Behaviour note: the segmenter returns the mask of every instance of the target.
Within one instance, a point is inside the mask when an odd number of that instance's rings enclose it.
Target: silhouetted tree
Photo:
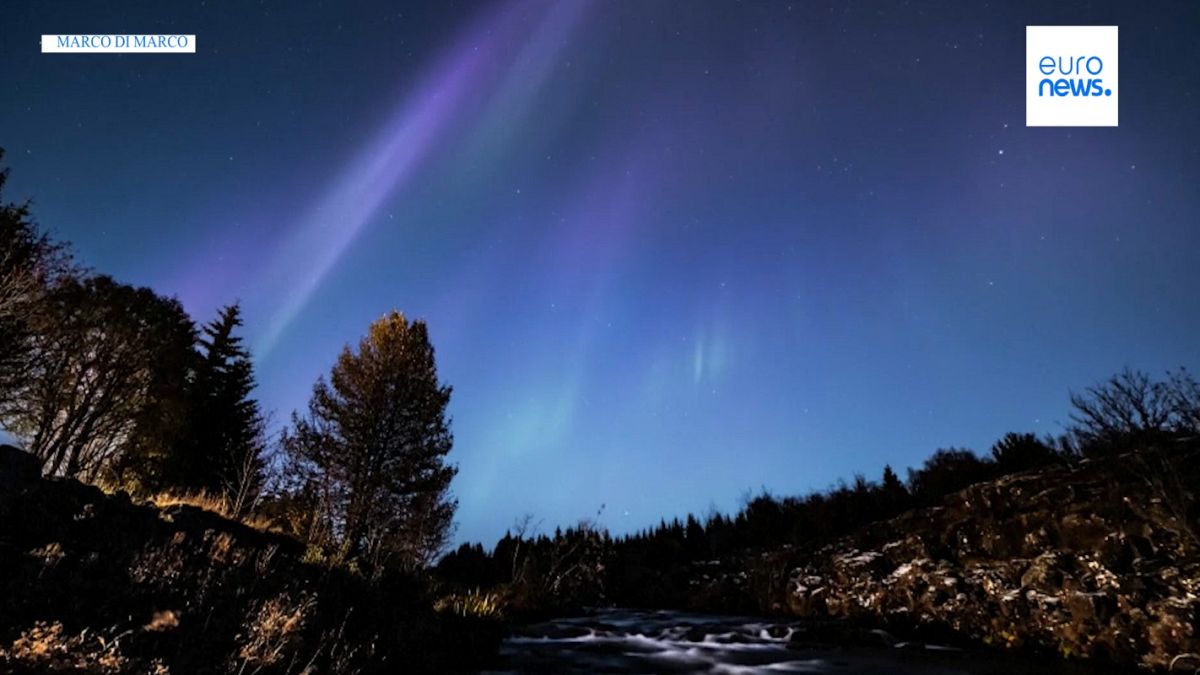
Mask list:
[[[885,465],[879,492],[879,499],[883,511],[887,516],[896,515],[903,511],[908,505],[910,496],[906,487],[890,465]]]
[[[137,409],[134,427],[123,450],[109,468],[108,476],[123,488],[136,493],[156,492],[174,487],[164,470],[164,464],[188,438],[191,431],[190,418],[190,379],[196,367],[195,328],[190,319],[176,304],[177,311],[162,314],[159,325],[154,331],[158,344],[154,350],[145,353],[143,365],[146,369],[146,404]]]
[[[1071,431],[1084,455],[1097,455],[1139,449],[1160,444],[1173,436],[1176,403],[1169,382],[1154,381],[1145,372],[1127,369],[1105,381],[1089,387],[1081,394],[1072,394],[1070,399],[1073,409]]]
[[[9,176],[9,169],[0,169],[0,421],[17,412],[12,407],[19,408],[35,375],[34,362],[39,324],[46,327],[47,295],[58,281],[75,274],[67,246],[52,241],[38,229],[31,216],[28,203],[8,203],[2,201],[3,190]],[[5,154],[0,148],[0,161]]]
[[[180,379],[194,336],[193,326],[177,301],[160,297],[148,289],[131,287],[102,276],[79,280],[70,278],[58,284],[47,296],[48,308],[36,327],[38,337],[27,384],[18,392],[15,402],[5,408],[3,424],[25,442],[27,449],[43,460],[46,473],[95,480],[141,438],[162,434],[162,429],[149,430],[171,416],[166,391],[175,385],[167,381]]]
[[[453,442],[445,412],[452,390],[438,382],[433,351],[424,322],[412,321],[393,311],[372,324],[355,353],[347,345],[333,367],[328,384],[323,377],[315,384],[307,416],[293,415],[293,429],[284,437],[284,445],[299,472],[295,480],[320,494],[318,502],[329,524],[328,536],[338,548],[338,555],[378,569],[390,562],[406,568],[425,566],[441,551],[447,539],[456,502],[448,496],[449,483],[457,470],[444,462]]]
[[[440,578],[456,585],[461,589],[487,588],[502,583],[508,583],[512,580],[502,564],[503,558],[500,557],[502,544],[512,540],[508,535],[497,544],[494,555],[489,555],[480,544],[463,543],[459,547],[442,558],[437,565],[437,573]]]
[[[706,534],[704,528],[699,521],[692,514],[688,514],[685,527],[685,541],[688,558],[694,560],[706,557],[708,553],[708,544]]]
[[[763,546],[779,540],[781,534],[787,531],[785,516],[779,502],[770,494],[765,491],[752,498],[746,498],[743,511],[745,524],[745,531],[751,546]]]
[[[1200,436],[1200,383],[1185,369],[1181,369],[1169,374],[1168,385],[1168,394],[1173,414],[1173,422],[1175,431],[1180,435],[1193,437]]]
[[[991,453],[1000,473],[1007,474],[1043,467],[1060,461],[1060,456],[1051,441],[1040,440],[1032,433],[1016,433],[1010,432],[992,446]]]
[[[203,327],[193,376],[189,385],[187,435],[166,460],[166,473],[170,486],[222,495],[235,513],[244,510],[259,492],[263,482],[264,421],[257,402],[251,395],[255,385],[251,359],[235,332],[242,324],[239,305],[234,304],[223,308],[216,319]]]
[[[946,495],[962,489],[970,485],[990,479],[997,475],[995,465],[980,458],[968,449],[939,449],[929,458],[919,470],[909,470],[909,489],[914,498],[922,504],[928,504]]]

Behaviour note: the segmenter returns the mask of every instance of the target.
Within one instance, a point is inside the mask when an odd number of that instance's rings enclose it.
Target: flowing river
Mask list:
[[[1018,662],[990,653],[986,655],[941,647],[898,642],[882,631],[858,632],[853,647],[842,644],[818,625],[765,619],[702,615],[663,611],[602,610],[585,617],[564,619],[523,627],[503,643],[500,666],[491,673],[570,675],[575,673],[670,674],[712,673],[746,675],[788,673],[979,675],[997,673],[1061,673],[1052,663]]]

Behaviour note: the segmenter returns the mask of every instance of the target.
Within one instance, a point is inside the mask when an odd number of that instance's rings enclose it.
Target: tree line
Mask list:
[[[243,313],[237,303],[225,306],[208,322],[198,326],[176,299],[99,274],[77,263],[69,245],[51,238],[35,223],[29,202],[4,201],[8,168],[0,170],[0,427],[41,462],[45,475],[76,479],[145,498],[160,494],[200,495],[234,518],[257,518],[308,543],[312,558],[373,574],[425,566],[445,547],[456,505],[448,490],[456,469],[445,461],[453,441],[445,411],[452,389],[439,381],[426,325],[393,311],[374,322],[354,350],[348,344],[327,376],[315,382],[307,412],[294,414],[283,432],[272,434],[254,392],[256,385],[251,354],[242,341]]]
[[[517,604],[585,606],[608,602],[632,606],[671,606],[687,595],[686,576],[678,572],[688,567],[788,547],[813,547],[917,507],[935,505],[946,496],[974,484],[1048,466],[1069,464],[1130,452],[1181,447],[1200,439],[1200,383],[1182,368],[1159,378],[1128,369],[1070,396],[1072,412],[1066,432],[1057,437],[1008,432],[983,456],[962,448],[939,449],[903,478],[887,465],[877,481],[858,475],[829,489],[799,496],[747,495],[739,512],[729,515],[714,511],[701,518],[691,514],[615,539],[592,521],[548,535],[529,532],[528,519],[500,539],[490,551],[476,543],[465,543],[442,559],[437,571],[448,584],[462,588],[507,588]],[[1163,495],[1167,502],[1186,503],[1170,496],[1171,472],[1154,470],[1155,480],[1166,480]],[[1195,519],[1194,512],[1179,517]]]

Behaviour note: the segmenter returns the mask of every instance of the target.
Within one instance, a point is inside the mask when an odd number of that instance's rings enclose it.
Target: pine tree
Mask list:
[[[883,491],[890,494],[898,494],[907,492],[902,482],[894,471],[890,465],[885,465],[883,472],[882,482],[881,486]]]
[[[904,509],[908,504],[909,494],[905,486],[890,465],[885,465],[880,488],[882,505],[885,513],[889,517]]]
[[[328,382],[323,378],[315,384],[307,416],[293,415],[293,430],[285,436],[284,447],[298,469],[297,483],[317,487],[325,522],[332,523],[330,539],[339,557],[376,571],[395,564],[406,569],[426,566],[441,550],[447,540],[456,503],[447,493],[456,469],[444,462],[453,442],[445,412],[452,389],[439,383],[425,323],[408,319],[393,311],[372,324],[354,352],[347,345],[333,367]]]
[[[190,385],[188,435],[169,459],[168,478],[174,488],[220,494],[233,512],[240,512],[253,501],[261,487],[264,469],[262,456],[264,423],[257,401],[251,397],[255,384],[251,359],[240,338],[233,333],[242,325],[239,306],[235,304],[222,308],[217,319],[203,326],[195,374]]]

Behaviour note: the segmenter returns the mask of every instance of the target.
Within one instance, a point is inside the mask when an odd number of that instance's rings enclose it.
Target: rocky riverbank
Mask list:
[[[899,633],[1036,651],[1115,665],[1190,672],[1200,666],[1200,548],[1197,536],[1198,507],[1191,490],[1200,483],[1200,452],[1193,446],[1165,452],[1138,453],[1008,476],[954,493],[937,506],[914,510],[892,520],[877,523],[815,551],[782,550],[695,566],[691,572],[689,602],[694,609],[746,609],[749,604],[762,611],[815,619],[846,619],[884,626]]]

